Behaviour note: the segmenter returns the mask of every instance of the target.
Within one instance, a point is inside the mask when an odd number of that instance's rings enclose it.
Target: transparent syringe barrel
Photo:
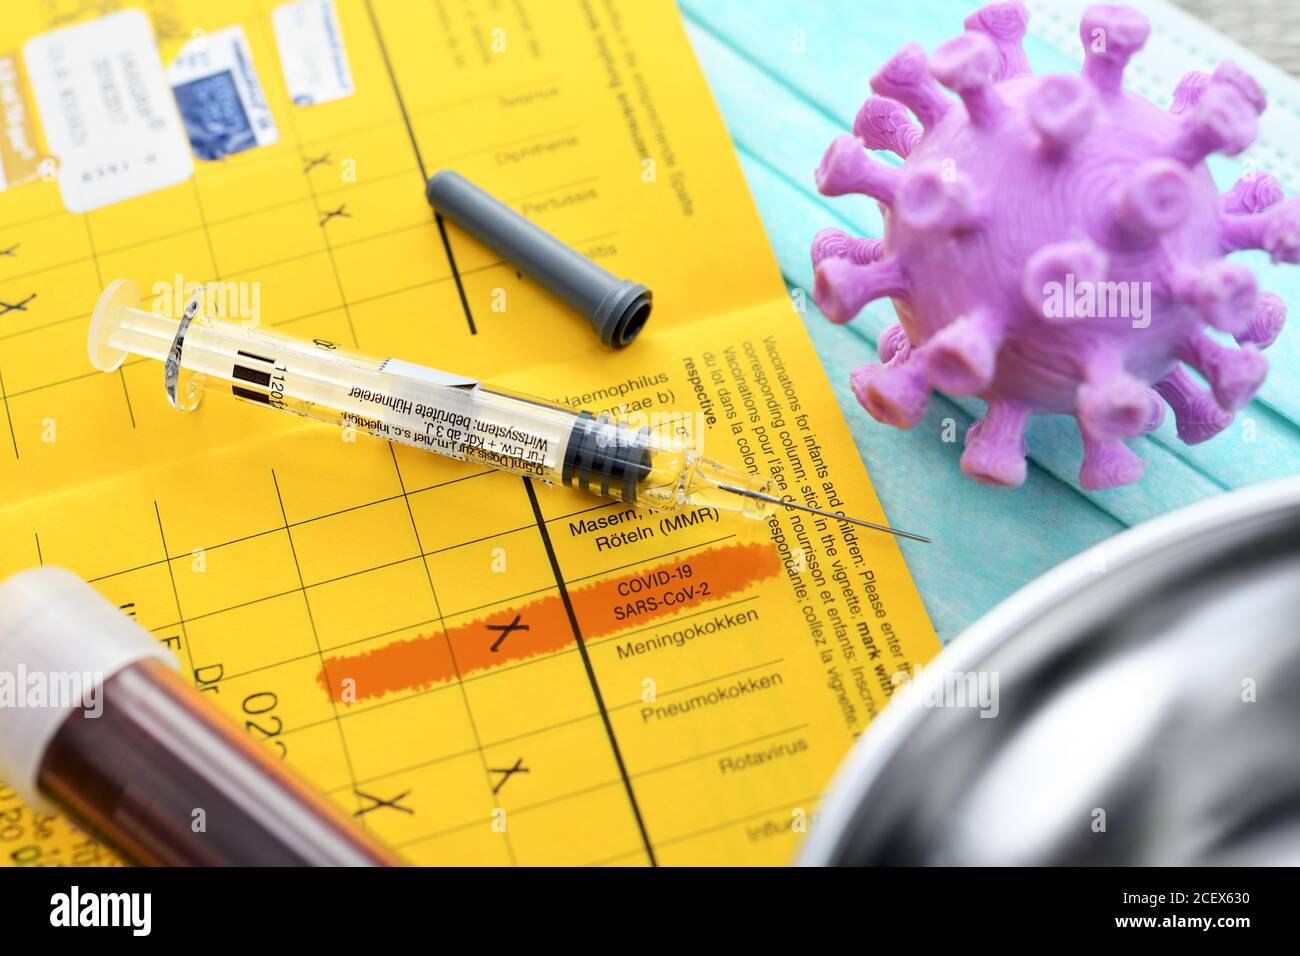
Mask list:
[[[168,361],[169,395],[178,408],[194,409],[205,391],[225,391],[241,399],[457,459],[476,462],[519,475],[578,488],[596,495],[664,510],[710,506],[762,517],[770,506],[721,490],[720,484],[765,491],[767,484],[701,456],[694,448],[674,438],[628,427],[604,415],[596,415],[411,363],[362,355],[324,339],[306,341],[272,331],[196,316],[178,338],[178,321],[139,308],[138,291],[130,283],[114,283],[104,291],[91,323],[90,348],[91,363],[107,371],[117,367],[128,352]]]

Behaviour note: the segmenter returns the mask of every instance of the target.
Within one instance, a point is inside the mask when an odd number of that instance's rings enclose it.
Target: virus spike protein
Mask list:
[[[882,364],[864,366],[851,375],[854,394],[875,419],[905,429],[921,422],[932,390],[984,398],[989,410],[968,432],[961,468],[979,482],[1015,487],[1025,480],[1025,426],[1030,414],[1072,414],[1084,439],[1080,485],[1093,490],[1137,481],[1144,464],[1123,442],[1158,427],[1168,403],[1182,441],[1197,444],[1224,430],[1263,382],[1268,364],[1260,353],[1279,337],[1287,312],[1281,298],[1258,291],[1253,272],[1223,257],[1240,249],[1264,250],[1278,263],[1300,263],[1300,199],[1286,200],[1275,177],[1252,172],[1220,196],[1203,161],[1212,153],[1239,154],[1254,141],[1267,98],[1257,82],[1228,60],[1213,73],[1188,74],[1167,111],[1123,91],[1124,70],[1150,36],[1147,19],[1125,7],[1097,3],[1085,12],[1080,31],[1086,58],[1082,76],[1033,76],[1023,52],[1026,6],[1014,0],[990,5],[965,20],[967,32],[927,55],[918,44],[908,44],[871,79],[872,91],[847,135],[831,144],[815,178],[823,195],[864,194],[878,200],[885,214],[885,239],[856,239],[834,229],[822,230],[813,244],[814,298],[830,320],[846,323],[871,301],[891,298],[900,319],[878,342]],[[905,160],[901,169],[876,161],[870,150],[888,150]],[[1235,338],[1232,346],[1206,334],[1207,327]]]
[[[922,136],[921,131],[910,119],[905,108],[899,102],[873,95],[866,100],[856,116],[854,124],[854,134],[867,149],[891,151],[901,158],[907,158]]]
[[[998,2],[985,7],[965,20],[967,31],[977,31],[990,37],[996,45],[1000,60],[999,80],[1029,74],[1031,70],[1023,50],[1022,41],[1027,29],[1027,15],[1024,5],[1019,2]]]

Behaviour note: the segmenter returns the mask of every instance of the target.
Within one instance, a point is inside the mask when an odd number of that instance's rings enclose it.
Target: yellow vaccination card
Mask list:
[[[174,308],[189,283],[218,283],[240,316],[294,335],[441,368],[596,411],[685,414],[701,424],[710,456],[771,478],[794,500],[880,522],[886,520],[781,278],[722,125],[671,2],[138,0],[91,21],[70,1],[17,5],[0,24],[12,83],[32,111],[42,170],[0,193],[0,573],[51,563],[76,571],[174,651],[185,674],[207,697],[413,864],[773,864],[790,862],[840,758],[893,693],[897,674],[929,659],[939,647],[894,539],[841,522],[788,511],[765,523],[707,509],[673,515],[647,513],[214,396],[188,415],[168,406],[161,363],[132,358],[116,374],[94,371],[86,356],[89,314],[103,286],[122,276],[137,282],[155,307]],[[615,273],[654,290],[654,316],[631,348],[612,352],[576,317],[451,223],[436,221],[423,196],[427,176],[453,168]],[[53,62],[76,44],[47,35],[89,25],[82,39],[139,73],[122,121],[140,123],[142,137],[120,156],[83,148],[107,117],[90,114],[74,129],[43,105],[84,95]],[[117,858],[60,817],[35,814],[0,786],[0,858],[8,865],[113,864]],[[164,78],[180,109],[142,103]],[[159,62],[136,48],[147,25]]]

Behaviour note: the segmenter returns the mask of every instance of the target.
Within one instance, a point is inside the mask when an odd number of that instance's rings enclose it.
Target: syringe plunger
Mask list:
[[[206,390],[228,390],[236,397],[403,444],[544,481],[574,487],[599,496],[668,511],[705,506],[765,518],[777,508],[772,502],[735,493],[736,487],[769,496],[771,482],[708,459],[683,440],[629,427],[606,414],[599,415],[486,385],[480,381],[393,359],[378,359],[353,352],[324,339],[306,342],[283,334],[205,316],[196,295],[179,321],[140,308],[139,289],[130,281],[118,280],[104,289],[91,320],[88,353],[93,366],[105,371],[116,370],[130,353],[165,361],[167,395],[176,408],[195,409]]]

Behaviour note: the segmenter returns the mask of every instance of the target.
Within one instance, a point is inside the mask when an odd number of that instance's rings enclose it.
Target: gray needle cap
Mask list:
[[[605,344],[617,349],[628,345],[642,329],[651,311],[652,293],[643,285],[619,279],[514,211],[454,171],[442,170],[428,180],[426,195],[432,207],[587,318]]]

